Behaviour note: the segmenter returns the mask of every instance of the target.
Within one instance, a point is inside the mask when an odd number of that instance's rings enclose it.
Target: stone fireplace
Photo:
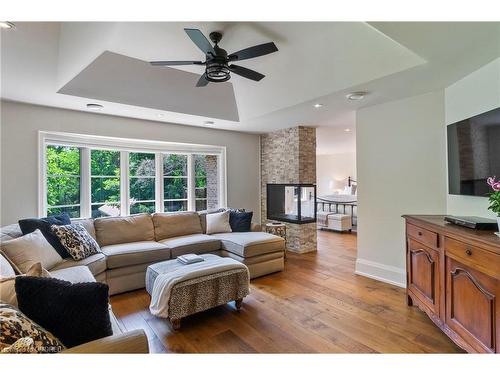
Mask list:
[[[316,220],[309,219],[302,223],[273,218],[275,212],[271,212],[268,216],[268,185],[277,184],[285,186],[304,185],[314,189],[314,200],[315,198],[316,168],[316,128],[300,126],[284,129],[269,133],[261,136],[261,215],[263,224],[274,221],[284,222],[287,228],[287,244],[288,250],[301,253],[317,250]],[[305,190],[306,194],[302,197],[308,201],[311,190]],[[293,214],[293,207],[287,211]],[[294,189],[292,195],[296,195]]]

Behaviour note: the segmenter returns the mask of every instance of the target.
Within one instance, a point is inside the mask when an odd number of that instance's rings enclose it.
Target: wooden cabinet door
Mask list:
[[[407,263],[408,269],[408,289],[424,304],[435,314],[439,315],[440,283],[439,270],[439,253],[436,251],[412,239],[408,239]]]
[[[477,271],[450,257],[446,257],[446,324],[466,341],[476,352],[498,352],[498,341],[500,335],[497,326],[500,322],[500,305],[498,301],[500,295],[499,280]]]

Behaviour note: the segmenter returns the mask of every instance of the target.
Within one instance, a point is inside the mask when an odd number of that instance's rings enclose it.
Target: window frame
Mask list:
[[[61,146],[80,147],[80,218],[86,218],[91,217],[91,175],[90,150],[95,149],[103,150],[120,151],[120,215],[125,216],[130,214],[129,195],[130,182],[129,163],[129,152],[155,153],[155,212],[164,212],[163,153],[186,154],[188,157],[188,211],[194,211],[196,206],[194,164],[194,154],[217,155],[218,181],[218,194],[219,206],[227,207],[226,146],[195,144],[112,137],[70,133],[39,131],[38,136],[39,159],[38,174],[39,183],[38,190],[38,213],[40,217],[47,215],[47,180],[46,147],[50,145]]]

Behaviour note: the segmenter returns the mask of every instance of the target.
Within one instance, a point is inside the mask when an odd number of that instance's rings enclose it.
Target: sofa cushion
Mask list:
[[[35,352],[40,353],[53,353],[58,352],[64,349],[63,344],[51,333],[30,319],[17,308],[11,305],[0,303],[0,326],[2,330],[0,337],[0,351],[7,347],[9,347],[21,338],[28,337],[33,338]]]
[[[18,238],[4,242],[0,245],[3,252],[17,267],[22,273],[26,273],[33,264],[40,262],[45,269],[50,269],[63,260],[63,259],[47,240],[40,230],[36,229],[35,231]]]
[[[202,233],[202,230],[199,217],[196,212],[178,212],[174,213],[157,213],[153,214],[153,220],[155,232],[155,239],[158,241],[169,238],[193,234],[198,234]]]
[[[0,278],[4,278],[11,277],[16,275],[16,271],[11,263],[5,255],[0,251]]]
[[[232,232],[249,232],[251,229],[251,223],[253,215],[253,211],[247,212],[240,212],[231,210],[230,212],[229,221]]]
[[[47,240],[62,258],[70,257],[69,255],[64,247],[60,242],[57,236],[54,235],[51,228],[52,225],[67,225],[71,223],[70,217],[66,213],[62,213],[64,214],[50,216],[43,218],[32,218],[19,220],[18,222],[23,234],[25,235],[33,232],[38,229],[44,236]]]
[[[24,276],[49,277],[51,277],[51,274],[41,266],[41,263],[34,263],[26,273],[27,274],[20,275],[16,275],[9,277],[4,278],[0,276],[0,301],[17,307],[17,298],[15,290],[15,281],[17,277]]]
[[[52,226],[53,233],[60,239],[61,243],[74,260],[81,260],[99,252],[100,252],[100,248],[96,241],[88,232],[83,225],[76,223],[71,223],[73,224],[58,226]]]
[[[73,283],[53,278],[43,278],[27,276],[17,277],[15,286],[20,310],[29,317],[52,333],[67,347],[71,347],[108,336],[113,335],[109,312],[109,288],[105,283],[93,282]]]
[[[0,228],[0,243],[16,238],[21,237],[23,234],[19,225],[20,224],[12,224]]]
[[[221,248],[245,258],[278,251],[284,251],[285,245],[284,239],[278,236],[263,232],[234,232],[232,233],[222,233],[209,236],[221,240]]]
[[[198,212],[199,217],[202,230],[202,233],[206,233],[206,215],[208,214],[222,212],[226,210],[223,208],[218,208],[220,209],[215,209],[199,211]]]
[[[171,250],[161,243],[151,241],[141,241],[137,242],[111,245],[101,247],[101,251],[106,255],[107,268],[110,269],[145,263],[150,263],[170,259]]]
[[[208,214],[206,216],[206,233],[209,234],[224,233],[228,233],[232,232],[232,230],[229,222],[230,212],[225,210],[224,212]]]
[[[171,250],[171,257],[174,258],[184,254],[193,253],[199,254],[219,250],[221,245],[219,240],[208,235],[202,234],[193,234],[191,235],[181,236],[167,239],[160,242]]]
[[[154,228],[151,215],[147,214],[141,214],[123,217],[114,217],[98,218],[94,220],[94,224],[97,241],[101,247],[102,246],[135,242],[144,241],[154,241]]]
[[[76,266],[73,267],[56,270],[51,271],[50,275],[54,278],[65,281],[68,281],[72,283],[93,282],[97,281],[87,266]]]
[[[94,224],[94,219],[90,218],[86,218],[88,219],[72,219],[71,222],[73,223],[77,223],[82,225],[92,237],[96,240],[96,234]]]
[[[79,266],[87,266],[92,274],[95,276],[100,274],[106,270],[106,258],[103,253],[99,253],[90,256],[82,260],[77,261],[70,258],[64,259],[61,263],[57,264],[54,268],[50,269],[51,274],[56,270],[60,270],[72,267]]]

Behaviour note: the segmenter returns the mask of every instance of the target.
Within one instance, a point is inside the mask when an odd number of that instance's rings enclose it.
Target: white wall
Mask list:
[[[12,102],[1,102],[1,174],[1,204],[0,221],[1,225],[17,222],[20,218],[37,216],[38,198],[38,167],[39,163],[38,146],[38,130],[68,132],[106,136],[226,146],[227,154],[227,200],[229,206],[246,208],[254,211],[254,222],[260,221],[260,165],[259,136],[257,135],[148,121],[52,108]]]
[[[439,91],[362,109],[357,112],[357,144],[358,214],[358,258],[356,264],[356,273],[365,275],[401,286],[405,286],[405,236],[403,214],[442,214],[446,212],[446,162],[444,120],[444,91]]]
[[[354,179],[356,179],[356,156],[355,152],[351,152],[347,153],[343,153],[323,155],[316,155],[317,196],[332,194],[333,192],[329,185],[330,181],[339,180],[345,180],[346,185],[348,176],[350,176]]]
[[[465,119],[496,108],[500,107],[500,57],[445,89],[445,107],[446,125]],[[488,210],[488,198],[480,197],[451,195],[447,194],[447,213],[457,215],[472,215],[495,218],[495,214]]]

